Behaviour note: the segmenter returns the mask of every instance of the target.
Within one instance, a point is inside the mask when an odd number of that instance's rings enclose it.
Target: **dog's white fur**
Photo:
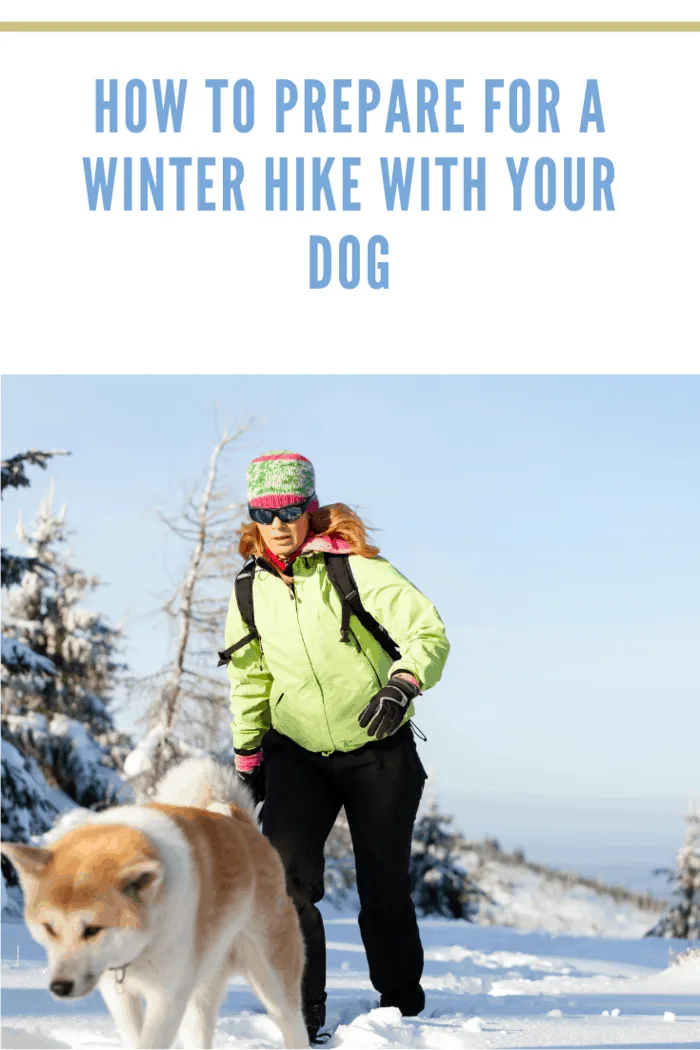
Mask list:
[[[137,806],[123,806],[100,814],[97,823],[125,825],[141,830],[154,845],[165,870],[163,896],[150,906],[149,924],[154,934],[146,947],[128,966],[125,972],[106,970],[98,982],[99,989],[127,1046],[142,1048],[170,1047],[188,1010],[180,1008],[191,996],[194,988],[210,977],[209,952],[196,973],[193,955],[198,897],[198,877],[188,841],[172,820],[160,812]],[[219,1004],[215,1015],[206,1017],[200,1010],[198,1039],[186,1041],[185,1046],[211,1047]]]
[[[230,814],[230,804],[234,804],[254,817],[255,807],[251,794],[232,769],[211,758],[189,758],[172,767],[162,778],[156,788],[154,801],[176,805],[184,805]]]
[[[87,994],[96,982],[126,1046],[138,1048],[168,1048],[179,1032],[185,1047],[201,1050],[212,1047],[217,1016],[229,976],[237,972],[246,976],[270,1014],[280,1027],[286,1047],[308,1047],[300,993],[303,946],[293,905],[285,893],[280,859],[253,822],[254,801],[234,774],[211,759],[189,759],[168,772],[157,789],[158,806],[124,805],[96,815],[85,827],[106,826],[139,831],[153,848],[157,859],[145,862],[153,879],[137,900],[143,922],[138,929],[106,929],[95,943],[85,940],[83,929],[91,924],[87,908],[64,910],[51,897],[51,886],[40,891],[42,874],[24,867],[30,847],[4,847],[4,851],[16,865],[27,896],[31,890],[32,904],[27,903],[27,921],[33,936],[48,948],[50,980],[74,981],[75,997]],[[216,823],[205,812],[221,814],[234,844],[220,861],[203,860],[192,843]],[[202,943],[202,900],[227,900],[228,904],[208,923]],[[229,879],[218,898],[209,882]],[[62,839],[50,846],[52,856],[60,854]],[[60,935],[48,937],[45,923]],[[73,830],[74,841],[85,828]]]

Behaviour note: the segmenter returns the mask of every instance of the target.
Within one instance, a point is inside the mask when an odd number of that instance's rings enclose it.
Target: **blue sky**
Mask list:
[[[185,483],[200,476],[217,434],[217,421],[256,420],[239,455],[232,458],[232,481],[244,496],[244,469],[250,457],[271,448],[295,448],[314,460],[321,501],[349,501],[376,527],[383,553],[436,602],[453,646],[444,681],[419,701],[417,721],[429,738],[422,750],[440,796],[449,797],[466,831],[492,811],[506,841],[523,840],[556,809],[561,829],[574,811],[648,811],[657,843],[671,820],[667,849],[682,833],[682,811],[692,791],[700,795],[697,741],[700,731],[700,698],[698,660],[700,572],[700,380],[691,377],[171,376],[27,376],[2,379],[3,456],[31,447],[71,449],[72,455],[32,474],[32,488],[3,499],[3,542],[17,549],[12,534],[19,509],[28,518],[53,477],[58,501],[67,503],[77,562],[106,581],[96,601],[115,620],[127,619],[128,661],[139,675],[156,669],[168,651],[168,635],[155,611],[179,565],[177,551],[152,512],[155,504],[174,509]],[[512,800],[532,812],[520,829]],[[592,843],[602,822],[594,819],[589,830]],[[622,817],[610,833],[625,835]],[[572,836],[583,848],[588,831]]]

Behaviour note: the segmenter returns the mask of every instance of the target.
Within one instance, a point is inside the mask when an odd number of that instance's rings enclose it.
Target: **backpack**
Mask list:
[[[341,601],[340,643],[350,643],[350,618],[353,614],[395,663],[401,659],[401,652],[387,631],[363,606],[349,562],[349,554],[325,554],[324,558],[329,578]],[[236,577],[234,586],[237,603],[241,616],[250,632],[219,654],[218,667],[227,664],[233,654],[259,636],[255,623],[253,597],[253,584],[256,564],[269,571],[267,563],[262,559],[250,558]]]

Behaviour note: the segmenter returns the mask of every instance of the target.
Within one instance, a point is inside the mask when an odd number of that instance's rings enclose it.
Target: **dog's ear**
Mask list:
[[[44,873],[51,858],[51,852],[46,849],[17,843],[1,842],[0,851],[12,864],[15,868],[23,886],[30,882],[39,878]]]
[[[156,897],[163,882],[164,874],[163,864],[156,860],[145,860],[135,864],[131,864],[120,871],[119,876],[120,889],[123,894],[140,902],[152,900]]]

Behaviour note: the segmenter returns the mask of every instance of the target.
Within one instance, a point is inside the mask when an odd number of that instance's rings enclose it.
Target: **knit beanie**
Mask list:
[[[269,452],[253,460],[247,470],[247,498],[249,505],[255,508],[276,509],[294,503],[300,503],[315,493],[315,475],[312,463],[307,458],[297,453],[283,450]],[[315,498],[306,510],[313,513],[320,506]]]

